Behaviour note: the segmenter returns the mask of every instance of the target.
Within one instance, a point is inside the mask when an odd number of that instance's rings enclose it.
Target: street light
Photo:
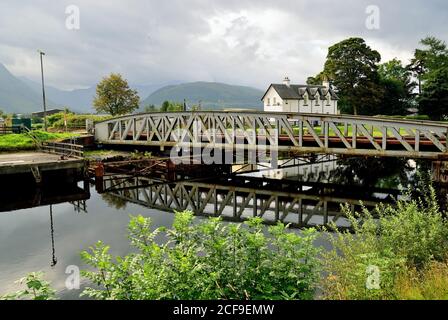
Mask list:
[[[45,92],[44,79],[43,64],[43,60],[42,56],[46,54],[38,49],[38,52],[40,55],[41,70],[42,88],[43,101],[44,119],[44,130],[47,131],[47,116],[46,103]]]

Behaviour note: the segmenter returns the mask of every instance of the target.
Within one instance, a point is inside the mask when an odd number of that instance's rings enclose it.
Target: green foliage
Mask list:
[[[17,300],[21,299],[32,300],[51,300],[55,298],[55,290],[52,289],[49,282],[43,280],[43,273],[37,272],[39,273],[30,273],[25,277],[16,282],[17,283],[26,285],[26,288],[11,294],[0,296],[0,300]]]
[[[448,262],[441,262],[433,261],[423,268],[425,269],[419,271],[415,268],[409,268],[399,276],[396,282],[396,290],[398,299],[402,300],[406,299],[413,300],[448,300]]]
[[[157,112],[158,110],[155,106],[154,104],[148,104],[150,105],[146,105],[144,108],[144,112],[146,113]]]
[[[327,274],[323,281],[323,297],[327,299],[395,299],[400,296],[397,292],[397,279],[410,268],[423,268],[433,261],[445,261],[448,250],[448,223],[439,210],[434,189],[431,186],[423,199],[409,201],[399,200],[396,206],[380,205],[372,213],[364,209],[362,213],[353,215],[348,206],[343,209],[354,228],[354,233],[336,230],[333,224],[334,234],[327,233],[333,249],[323,255],[324,269]],[[368,277],[367,266],[375,266],[379,268],[380,274],[380,289],[368,289],[366,285]]]
[[[84,114],[76,114],[68,113],[66,116],[67,126],[69,129],[72,128],[76,128],[85,127],[87,119],[91,119],[95,122],[99,122],[107,120],[111,118],[111,116],[94,115]],[[51,126],[56,129],[64,129],[65,127],[64,116],[60,117],[57,121],[53,122]]]
[[[96,95],[93,102],[95,108],[97,112],[110,114],[114,116],[130,113],[139,108],[139,103],[140,99],[136,91],[129,88],[127,81],[123,79],[121,75],[113,73],[103,79],[97,86],[96,91]]]
[[[319,77],[326,77],[331,80],[334,85],[339,91],[340,101],[340,105],[343,111],[356,114],[372,114],[372,110],[380,101],[382,92],[378,82],[377,64],[381,58],[380,54],[366,45],[364,39],[360,38],[349,38],[334,45],[329,48],[328,53],[323,72]]]
[[[101,289],[87,288],[83,294],[98,299],[312,299],[318,272],[317,250],[313,245],[316,234],[314,229],[305,230],[301,236],[287,231],[287,227],[281,224],[269,228],[266,235],[260,218],[255,218],[243,225],[225,224],[218,217],[195,223],[192,212],[176,213],[172,229],[160,228],[151,231],[151,219],[140,216],[132,217],[129,226],[129,235],[131,243],[138,251],[123,257],[113,258],[109,253],[109,247],[99,242],[87,252],[82,253],[82,259],[96,271],[84,271],[83,274]],[[155,242],[161,236],[168,240],[161,245]]]
[[[12,134],[0,135],[0,151],[7,151],[28,150],[32,150],[36,148],[35,142],[31,136],[25,132],[21,134]],[[53,133],[42,131],[37,130],[33,131],[33,135],[41,141],[54,141],[68,139],[72,137],[76,136],[76,134],[68,133]]]
[[[423,91],[419,99],[419,110],[421,114],[426,114],[433,120],[448,120],[448,67],[443,67],[429,74],[427,79],[423,85]]]
[[[383,92],[381,102],[375,110],[377,114],[386,115],[404,115],[408,113],[407,109],[413,107],[415,101],[414,100],[413,91],[416,85],[412,78],[412,73],[403,65],[401,61],[397,59],[394,59],[379,65],[378,71]]]
[[[183,103],[167,101],[164,101],[161,106],[160,109],[161,112],[164,112],[183,111],[184,107]]]

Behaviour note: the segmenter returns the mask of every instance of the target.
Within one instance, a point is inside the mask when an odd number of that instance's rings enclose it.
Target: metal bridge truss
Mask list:
[[[251,187],[252,183],[250,179],[246,180],[247,186],[241,185],[212,184],[203,182],[191,182],[161,183],[150,178],[140,177],[116,176],[103,180],[104,190],[121,199],[147,207],[169,212],[189,210],[200,216],[221,216],[224,220],[237,221],[242,221],[255,216],[262,217],[268,225],[281,221],[285,223],[289,223],[294,227],[300,227],[322,225],[326,225],[331,221],[335,222],[339,227],[346,228],[350,227],[348,219],[344,218],[344,214],[341,210],[341,205],[349,205],[351,212],[360,211],[360,201],[349,197],[326,195],[322,193],[321,187],[319,192],[300,187],[297,191],[291,192],[272,190],[265,185],[260,185],[260,189]],[[380,202],[391,201],[391,194],[385,194],[384,198],[369,197],[362,202],[365,207],[372,208]]]
[[[205,112],[175,112],[138,114],[111,119],[95,124],[95,137],[98,142],[106,144],[118,144],[141,145],[164,148],[168,147],[189,148],[194,147],[230,150],[268,150],[272,152],[288,152],[298,154],[338,154],[354,156],[382,156],[435,159],[448,158],[447,140],[448,124],[441,122],[405,120],[398,119],[339,115],[285,113],[250,112]]]

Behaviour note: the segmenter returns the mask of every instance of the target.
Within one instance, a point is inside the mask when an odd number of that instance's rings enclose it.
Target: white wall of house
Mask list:
[[[310,113],[333,114],[339,114],[339,111],[337,107],[337,100],[331,100],[330,98],[329,104],[327,100],[322,100],[319,96],[318,100],[316,97],[314,100],[309,100],[308,98],[308,102],[309,103],[305,104],[305,100],[299,100],[299,112],[302,113]]]
[[[312,100],[308,97],[307,99],[295,100],[290,99],[284,100],[280,97],[275,89],[271,87],[266,94],[263,100],[265,112],[291,112],[310,113],[333,114],[338,114],[340,113],[337,107],[337,100],[330,100],[329,105],[327,100],[321,100],[319,95],[318,101],[316,98]]]
[[[283,107],[284,103],[284,102],[277,92],[272,86],[268,91],[263,101],[264,105],[264,111],[269,112],[285,112]]]

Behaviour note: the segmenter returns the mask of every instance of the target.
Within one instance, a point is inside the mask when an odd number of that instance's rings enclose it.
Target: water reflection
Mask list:
[[[341,227],[350,227],[341,209],[341,205],[347,205],[352,212],[358,211],[361,207],[361,203],[368,208],[372,208],[380,202],[390,203],[399,196],[399,191],[394,189],[358,187],[354,189],[350,186],[343,186],[335,184],[268,179],[256,177],[236,176],[215,180],[164,182],[148,177],[135,177],[123,175],[117,175],[103,179],[102,193],[103,200],[117,208],[122,208],[129,202],[146,207],[168,212],[190,210],[199,216],[218,216],[228,221],[241,222],[255,216],[261,217],[268,225],[280,221],[289,224],[293,227],[298,228],[327,224],[332,221]]]
[[[51,267],[53,267],[57,264],[57,260],[55,252],[54,233],[53,213],[53,205],[51,205],[49,206],[50,214],[50,226],[51,244],[52,252]]]
[[[348,161],[337,160],[336,166],[325,166],[326,163],[308,163],[308,167],[283,169],[288,171],[279,179],[266,171],[255,176],[247,175],[223,176],[219,178],[190,180],[186,177],[176,177],[176,182],[156,177],[128,177],[116,176],[103,180],[100,195],[85,182],[65,186],[61,185],[51,188],[33,189],[20,185],[14,189],[9,186],[0,192],[0,216],[0,294],[17,290],[13,285],[14,281],[33,271],[44,271],[64,298],[78,298],[80,291],[67,291],[64,284],[66,279],[65,268],[70,265],[84,266],[78,254],[100,240],[110,245],[112,255],[124,255],[131,251],[126,233],[130,214],[141,214],[152,219],[153,227],[171,226],[174,210],[190,209],[200,216],[219,216],[228,221],[240,222],[255,215],[262,217],[268,223],[279,221],[291,223],[294,228],[321,225],[334,221],[341,227],[349,225],[340,210],[340,204],[348,204],[351,211],[360,210],[360,199],[369,208],[380,202],[393,202],[401,193],[396,184],[406,185],[412,181],[412,175],[408,174],[407,163],[395,161],[383,165],[392,177],[379,174],[379,169],[373,161],[368,164],[352,160]],[[342,179],[343,173],[355,176]],[[398,172],[401,178],[394,178]]]

